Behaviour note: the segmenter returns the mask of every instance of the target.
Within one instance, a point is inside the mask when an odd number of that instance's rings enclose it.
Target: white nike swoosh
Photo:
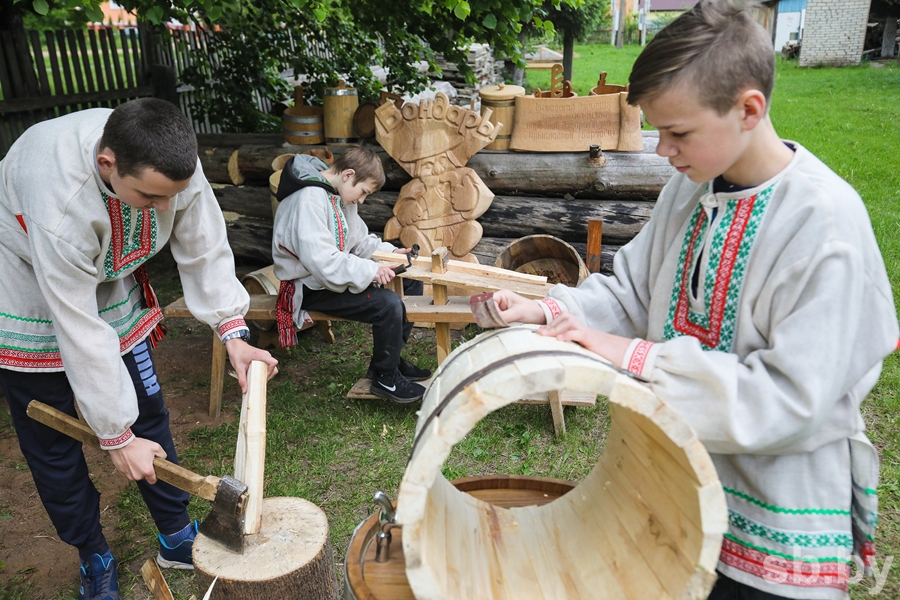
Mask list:
[[[383,387],[387,390],[392,392],[396,390],[396,385],[392,386],[387,386],[383,384],[382,383],[382,387]]]

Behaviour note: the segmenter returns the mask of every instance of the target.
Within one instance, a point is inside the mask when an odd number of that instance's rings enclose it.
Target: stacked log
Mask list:
[[[429,73],[430,77],[449,82],[457,91],[456,103],[462,106],[469,106],[472,99],[478,97],[478,90],[482,87],[496,84],[502,81],[503,61],[498,61],[494,59],[492,48],[488,44],[471,44],[468,51],[467,64],[472,68],[476,80],[474,84],[468,83],[456,64],[446,61],[441,53],[437,54],[435,63],[441,69],[441,73]]]
[[[657,139],[652,132],[644,132],[644,152],[626,153],[606,153],[599,159],[590,159],[587,153],[554,153],[478,152],[468,163],[496,194],[491,206],[479,220],[484,230],[482,241],[473,252],[483,264],[493,264],[501,248],[514,239],[533,234],[553,235],[571,244],[584,256],[588,220],[603,219],[603,271],[609,270],[614,252],[638,233],[651,214],[654,202],[664,184],[674,172],[667,160],[654,154]],[[264,134],[249,136],[226,134],[198,136],[201,160],[226,219],[229,241],[239,264],[264,266],[271,263],[272,215],[268,179],[272,172],[271,160],[280,154],[295,153],[324,146],[292,146],[279,144],[277,135]],[[369,196],[358,212],[371,231],[380,234],[389,219],[400,188],[410,179],[407,173],[384,152],[380,151],[386,174],[386,183],[381,191]],[[346,147],[328,147],[337,155]],[[233,185],[234,180],[244,180],[244,185]]]

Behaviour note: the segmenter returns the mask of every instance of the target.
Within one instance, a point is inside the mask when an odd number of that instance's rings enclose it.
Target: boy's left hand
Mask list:
[[[255,360],[265,362],[268,366],[268,380],[278,373],[277,367],[278,361],[267,351],[252,346],[239,338],[229,340],[225,343],[230,361],[238,377],[238,382],[243,394],[247,392],[247,373],[251,362]]]
[[[538,329],[536,333],[564,341],[573,341],[607,359],[615,365],[620,365],[632,340],[588,327],[570,313],[566,312],[559,315],[549,324]]]

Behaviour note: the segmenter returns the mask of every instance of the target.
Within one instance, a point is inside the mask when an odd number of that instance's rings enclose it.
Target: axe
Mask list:
[[[234,552],[243,554],[244,544],[243,534],[246,502],[248,497],[248,487],[234,478],[226,475],[221,478],[214,476],[202,476],[164,459],[157,457],[153,460],[157,478],[193,495],[212,501],[212,509],[200,526],[200,532],[221,543]],[[100,448],[99,441],[94,432],[83,422],[65,413],[33,399],[26,408],[29,417],[53,429],[95,448]]]

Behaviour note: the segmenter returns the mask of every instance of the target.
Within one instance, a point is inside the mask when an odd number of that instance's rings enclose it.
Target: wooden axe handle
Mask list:
[[[158,478],[182,490],[211,501],[215,500],[220,478],[215,476],[202,476],[164,459],[158,457],[154,458],[154,467]],[[100,448],[99,440],[89,426],[65,413],[36,400],[32,400],[27,407],[28,416],[41,423],[92,447]]]

